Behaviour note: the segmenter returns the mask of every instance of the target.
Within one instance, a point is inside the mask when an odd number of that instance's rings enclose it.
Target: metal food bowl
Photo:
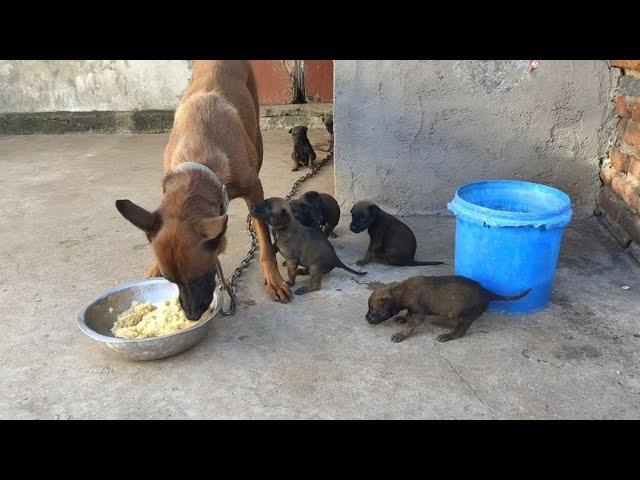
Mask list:
[[[133,360],[155,360],[175,355],[188,349],[206,336],[211,322],[222,306],[223,299],[221,291],[216,287],[210,309],[206,312],[209,316],[193,326],[177,332],[156,337],[139,339],[124,339],[115,337],[111,331],[118,315],[128,309],[134,300],[142,302],[149,301],[156,305],[167,300],[172,300],[178,297],[178,289],[176,285],[162,278],[154,278],[135,281],[115,288],[100,296],[87,306],[78,314],[77,321],[79,327],[87,336],[99,342],[107,349],[126,359]]]

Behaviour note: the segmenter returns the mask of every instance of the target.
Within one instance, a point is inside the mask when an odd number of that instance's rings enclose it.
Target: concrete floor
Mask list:
[[[167,135],[0,136],[0,233],[0,324],[2,328],[0,383],[0,417],[25,419],[234,418],[476,418],[540,419],[545,418],[640,418],[640,270],[593,218],[573,224],[566,233],[552,304],[543,312],[526,317],[482,316],[462,339],[443,344],[434,341],[441,328],[428,324],[400,345],[389,341],[396,324],[369,325],[364,318],[372,286],[362,282],[390,282],[418,274],[451,274],[455,223],[451,218],[406,218],[419,239],[418,259],[445,259],[449,266],[398,268],[370,265],[367,276],[356,279],[339,269],[325,277],[323,289],[284,306],[265,299],[258,265],[254,262],[238,288],[242,306],[235,317],[216,319],[206,339],[183,354],[157,362],[131,363],[113,356],[84,336],[75,325],[75,315],[86,303],[116,284],[141,277],[152,255],[143,235],[116,213],[114,199],[129,198],[150,209],[158,206],[162,151]],[[265,131],[265,163],[262,176],[267,195],[284,195],[297,175],[289,172],[290,139],[285,132]],[[228,254],[222,259],[228,276],[246,250],[249,241],[243,227],[247,209],[241,200],[232,202]],[[365,250],[368,236],[351,234],[344,217],[334,243],[341,258],[351,266]],[[331,166],[305,187],[332,191],[333,177]],[[324,132],[312,131],[311,138],[316,145],[326,139]]]

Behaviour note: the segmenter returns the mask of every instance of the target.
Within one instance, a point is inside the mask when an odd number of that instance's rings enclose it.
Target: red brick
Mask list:
[[[611,151],[610,158],[611,166],[618,172],[626,173],[628,169],[629,160],[628,156],[622,153],[618,150]]]
[[[640,210],[640,192],[634,184],[624,175],[617,175],[612,180],[612,189],[630,208],[636,212]]]
[[[611,62],[612,66],[613,66],[624,69],[628,69],[638,71],[640,72],[640,60],[612,60]]]
[[[636,122],[640,122],[640,100],[632,100],[626,102],[627,111],[629,111],[632,119]]]
[[[628,176],[632,177],[636,181],[640,182],[640,159],[630,155],[628,157],[629,162],[628,167]]]
[[[606,213],[613,219],[617,221],[619,217],[623,205],[617,196],[611,189],[610,187],[606,186],[600,190],[599,199],[598,203],[602,210]]]
[[[615,101],[616,107],[616,111],[619,116],[625,118],[629,117],[631,113],[627,107],[627,103],[624,96],[620,95],[617,95]]]
[[[623,137],[625,142],[633,146],[637,149],[640,149],[640,125],[632,123],[628,123],[626,126],[625,132]]]

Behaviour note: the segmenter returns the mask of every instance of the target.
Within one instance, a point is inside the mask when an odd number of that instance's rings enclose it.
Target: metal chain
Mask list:
[[[235,313],[236,301],[236,284],[243,271],[247,268],[254,256],[257,248],[257,236],[255,231],[251,222],[251,215],[249,214],[246,221],[248,231],[251,241],[251,245],[247,253],[226,284],[221,286],[227,291],[230,298],[230,307],[227,311],[220,309],[221,315],[230,316]],[[300,185],[317,174],[326,163],[333,158],[333,152],[329,151],[328,155],[318,163],[312,170],[295,181],[289,193],[285,198],[288,202],[294,196]],[[220,282],[225,283],[222,277]]]

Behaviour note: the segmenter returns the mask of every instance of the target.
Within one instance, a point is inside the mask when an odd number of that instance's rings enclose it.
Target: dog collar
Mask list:
[[[182,162],[176,166],[173,170],[176,173],[190,170],[194,171],[195,170],[204,172],[211,178],[221,187],[222,191],[221,216],[227,213],[229,203],[229,199],[226,185],[222,184],[217,174],[207,166],[205,164],[194,162]]]

